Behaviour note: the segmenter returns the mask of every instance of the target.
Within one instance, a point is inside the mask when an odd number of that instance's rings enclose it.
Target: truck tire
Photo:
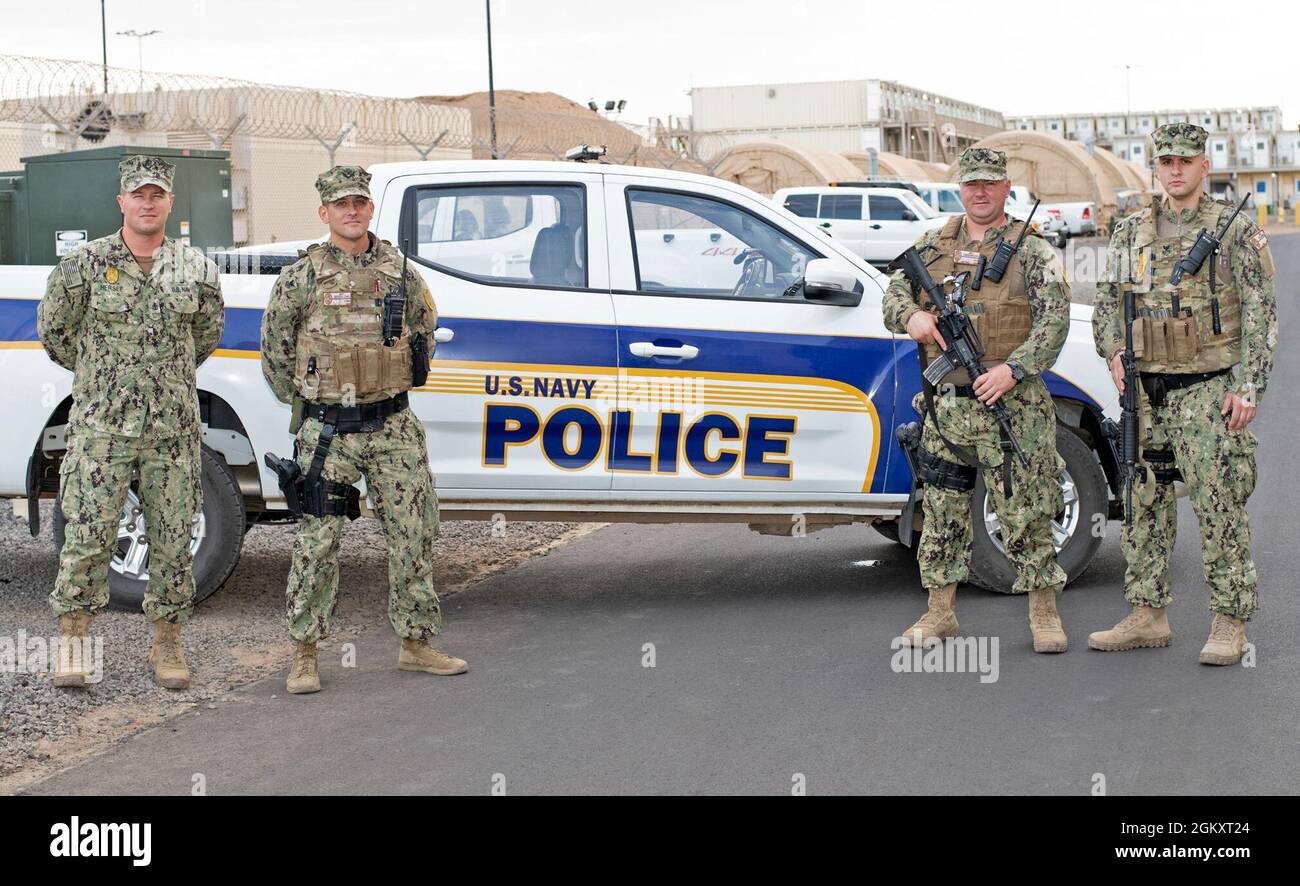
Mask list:
[[[203,601],[219,589],[232,572],[239,559],[246,526],[244,504],[236,479],[221,457],[204,445],[201,452],[201,481],[203,496],[201,535],[194,544],[195,604]],[[125,572],[121,552],[132,543],[126,538],[120,540],[109,569],[110,607],[117,609],[140,611],[147,582],[147,556],[136,574]],[[61,510],[61,501],[56,497],[53,512],[53,533],[56,550],[61,550],[65,536],[64,528],[66,523]],[[128,496],[119,526],[125,531],[130,509],[137,500],[134,485]]]
[[[1102,541],[1102,535],[1093,531],[1097,514],[1105,516],[1108,512],[1107,484],[1103,469],[1090,448],[1079,436],[1067,428],[1057,425],[1056,445],[1067,467],[1062,479],[1065,507],[1054,526],[1058,550],[1057,560],[1070,582],[1080,577],[1091,563]],[[977,482],[972,501],[973,539],[969,581],[986,589],[1010,594],[1016,575],[1014,568],[1006,557],[997,531],[996,518],[987,504],[987,493],[981,476]]]

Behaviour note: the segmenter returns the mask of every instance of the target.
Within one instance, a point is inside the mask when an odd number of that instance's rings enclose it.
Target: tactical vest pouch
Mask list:
[[[383,390],[383,356],[378,347],[360,347],[353,351],[358,370],[358,393],[363,395]]]
[[[399,346],[383,347],[383,380],[382,384],[384,389],[407,389],[413,385],[413,351]]]
[[[1140,356],[1143,360],[1155,363],[1165,363],[1169,362],[1167,319],[1145,316],[1139,318],[1141,335],[1136,334],[1139,330],[1135,327],[1135,354],[1140,352]],[[1139,337],[1142,341],[1142,346],[1138,346]]]
[[[1166,337],[1166,344],[1170,363],[1181,364],[1193,360],[1200,351],[1200,341],[1198,333],[1196,317],[1194,315],[1175,318],[1169,318],[1164,321]]]

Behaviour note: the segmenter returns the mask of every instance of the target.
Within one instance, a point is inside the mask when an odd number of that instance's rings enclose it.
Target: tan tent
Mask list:
[[[992,148],[1006,152],[1008,156],[1008,172],[1013,184],[1026,186],[1045,202],[1066,202],[1089,201],[1096,204],[1099,216],[1098,223],[1102,231],[1116,207],[1114,173],[1108,173],[1101,162],[1088,153],[1082,144],[1037,132],[1017,130],[995,134],[979,141],[973,146]],[[956,162],[948,168],[948,180],[956,181],[957,167]]]
[[[948,166],[944,164],[917,160],[919,161],[913,161],[924,170],[929,173],[928,181],[939,182],[948,180]]]
[[[911,159],[890,152],[882,152],[877,155],[877,176],[912,182],[941,181],[946,173],[946,167]],[[842,156],[854,164],[860,171],[862,176],[870,176],[871,172],[870,156],[865,152],[844,152]]]
[[[1138,167],[1102,147],[1094,147],[1093,158],[1108,176],[1116,190],[1130,188],[1146,191],[1150,184]]]
[[[798,186],[821,186],[837,181],[850,181],[862,179],[862,173],[852,162],[833,152],[795,142],[755,141],[736,145],[727,152],[712,173],[716,177],[736,183],[768,196],[780,188]]]

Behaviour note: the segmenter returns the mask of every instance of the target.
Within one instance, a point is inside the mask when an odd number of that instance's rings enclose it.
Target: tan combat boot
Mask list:
[[[163,619],[154,620],[154,640],[147,659],[154,669],[155,681],[164,688],[175,689],[188,689],[190,675],[181,644],[181,624]]]
[[[400,670],[425,672],[437,675],[452,675],[464,673],[468,670],[467,661],[447,655],[418,640],[403,639],[401,643],[398,666]]]
[[[292,694],[304,694],[318,692],[321,688],[318,669],[317,646],[315,642],[297,642],[290,671],[286,683],[286,690]]]
[[[906,630],[902,636],[904,646],[919,646],[929,639],[954,637],[958,635],[960,628],[953,608],[957,584],[953,583],[940,588],[928,590],[928,609],[915,624]]]
[[[1202,664],[1224,666],[1238,664],[1242,658],[1246,639],[1244,629],[1244,621],[1227,615],[1216,613],[1213,620],[1208,641],[1200,652],[1199,661]]]
[[[86,610],[80,610],[60,615],[58,619],[59,636],[58,651],[52,683],[57,687],[84,687],[89,681],[90,672],[89,651],[89,629],[92,613]]]
[[[1143,647],[1168,647],[1172,642],[1172,633],[1168,625],[1166,609],[1136,604],[1131,613],[1110,630],[1095,632],[1089,635],[1088,642],[1090,648],[1105,651],[1125,651]]]
[[[1062,653],[1068,650],[1068,642],[1056,605],[1056,591],[1053,587],[1029,592],[1029,621],[1033,638],[1033,650],[1038,653]]]

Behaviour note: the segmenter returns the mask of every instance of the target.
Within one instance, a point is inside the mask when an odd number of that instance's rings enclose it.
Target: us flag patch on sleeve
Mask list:
[[[1250,244],[1258,251],[1262,250],[1268,243],[1267,236],[1263,230],[1259,230],[1253,235],[1249,239]]]

